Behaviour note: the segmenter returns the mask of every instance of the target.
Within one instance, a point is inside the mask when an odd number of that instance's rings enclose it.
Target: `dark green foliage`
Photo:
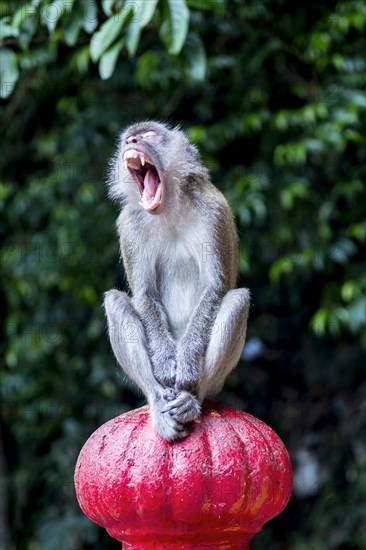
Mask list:
[[[83,516],[73,494],[73,470],[78,452],[89,434],[104,421],[140,403],[116,365],[109,348],[101,304],[103,292],[114,286],[124,287],[114,226],[118,209],[107,200],[105,183],[107,166],[119,129],[132,121],[150,117],[180,122],[200,149],[216,183],[232,203],[241,237],[241,284],[251,288],[254,301],[248,330],[253,352],[231,376],[220,399],[261,417],[281,435],[292,455],[295,468],[302,461],[318,470],[313,488],[305,485],[297,467],[296,492],[287,510],[253,541],[252,549],[331,550],[360,550],[365,547],[366,453],[365,407],[366,293],[366,69],[365,52],[366,10],[363,1],[294,3],[288,0],[240,1],[190,1],[32,0],[25,2],[0,1],[0,41],[1,223],[2,334],[6,344],[1,344],[0,536],[9,550],[73,550],[120,547]]]

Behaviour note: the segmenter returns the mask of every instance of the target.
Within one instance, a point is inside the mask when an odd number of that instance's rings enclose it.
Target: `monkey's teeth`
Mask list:
[[[137,154],[136,150],[132,149],[128,149],[124,154],[123,157],[125,161],[130,158],[135,158],[136,152]]]
[[[146,155],[135,149],[128,149],[123,155],[124,167],[126,168],[130,165],[133,169],[137,169],[139,167],[132,161],[135,159],[139,159],[140,162],[142,167],[147,163],[154,165],[150,158]]]

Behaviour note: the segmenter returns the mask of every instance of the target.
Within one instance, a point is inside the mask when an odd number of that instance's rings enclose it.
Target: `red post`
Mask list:
[[[100,427],[88,440],[81,451],[76,465],[75,480],[77,498],[84,513],[93,521],[107,529],[110,535],[123,543],[123,549],[144,550],[246,550],[252,537],[261,530],[263,524],[281,512],[289,500],[292,488],[292,474],[290,461],[285,446],[271,428],[251,415],[222,405],[206,402],[201,419],[193,423],[192,432],[186,439],[170,444],[160,437],[151,425],[147,406],[119,416]]]

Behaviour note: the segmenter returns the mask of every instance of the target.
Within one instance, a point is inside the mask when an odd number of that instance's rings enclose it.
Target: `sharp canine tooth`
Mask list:
[[[149,158],[150,157],[144,157],[146,156],[142,153],[134,149],[128,149],[123,155],[123,159],[127,164],[127,160],[133,158],[131,159],[139,158],[141,162],[142,166],[144,166],[146,162],[151,162]]]
[[[134,151],[132,150],[127,150],[124,154],[124,159],[132,158],[134,154]]]

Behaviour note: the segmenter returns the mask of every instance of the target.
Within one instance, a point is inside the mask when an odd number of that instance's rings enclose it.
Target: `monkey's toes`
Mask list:
[[[188,436],[188,431],[185,426],[179,423],[172,417],[168,415],[160,414],[153,422],[155,428],[162,438],[168,441],[172,441],[184,438]]]
[[[177,422],[181,424],[185,424],[192,421],[198,419],[201,413],[201,407],[200,403],[196,397],[188,392],[184,391],[180,391],[178,396],[174,399],[170,401],[164,406],[162,410],[162,414],[168,415],[174,418]]]

